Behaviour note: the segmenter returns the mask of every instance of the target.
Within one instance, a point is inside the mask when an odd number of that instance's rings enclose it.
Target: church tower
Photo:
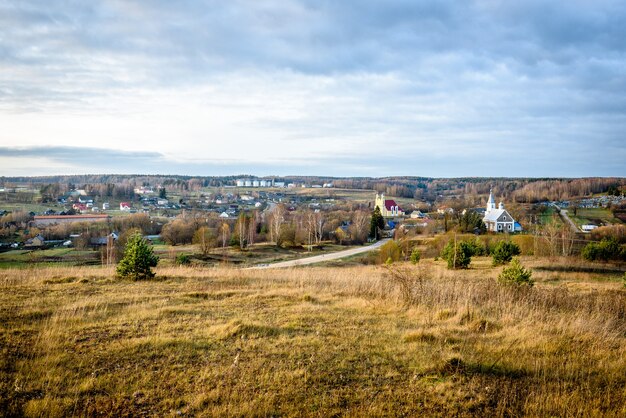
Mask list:
[[[496,205],[495,200],[492,193],[492,189],[490,189],[490,193],[486,208],[486,212],[489,212],[496,209]]]
[[[373,207],[379,207],[382,215],[384,213],[385,205],[384,193],[379,195],[377,192],[375,200],[375,206]]]

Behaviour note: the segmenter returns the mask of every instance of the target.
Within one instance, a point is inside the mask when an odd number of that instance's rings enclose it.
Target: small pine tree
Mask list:
[[[380,238],[379,230],[384,229],[385,225],[384,219],[378,206],[377,205],[372,214],[370,225],[370,237],[376,240]]]
[[[498,281],[502,284],[506,285],[527,286],[531,287],[535,284],[531,277],[533,272],[524,268],[521,264],[518,258],[514,258],[511,262],[509,266],[504,268],[498,277]]]
[[[175,259],[175,263],[178,265],[186,265],[190,264],[191,260],[190,256],[187,254],[181,253],[177,255]]]
[[[500,241],[495,246],[492,251],[493,261],[494,266],[502,265],[510,262],[513,257],[520,254],[520,249],[518,245],[512,242]]]
[[[416,248],[414,248],[411,253],[410,257],[410,261],[414,264],[416,264],[420,261],[421,257],[421,255],[420,251]]]
[[[158,264],[158,257],[154,255],[153,250],[148,244],[146,240],[139,234],[135,234],[129,238],[125,248],[124,255],[117,266],[116,272],[118,278],[128,278],[134,280],[146,280],[154,277],[155,273],[150,269]]]

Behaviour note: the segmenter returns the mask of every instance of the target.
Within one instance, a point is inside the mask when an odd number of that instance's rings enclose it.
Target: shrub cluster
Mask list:
[[[593,242],[586,245],[581,252],[582,257],[586,260],[591,261],[626,261],[626,246],[620,245],[615,238],[604,238],[601,242],[597,243]]]

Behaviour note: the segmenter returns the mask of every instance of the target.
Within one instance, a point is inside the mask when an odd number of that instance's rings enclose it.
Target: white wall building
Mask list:
[[[492,192],[490,192],[489,198],[487,203],[486,210],[483,220],[488,231],[495,232],[509,232],[511,233],[515,231],[515,221],[511,215],[504,208],[504,204],[500,202],[497,209]]]

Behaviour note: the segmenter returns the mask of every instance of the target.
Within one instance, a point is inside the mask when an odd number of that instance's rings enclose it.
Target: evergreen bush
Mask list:
[[[532,272],[524,268],[521,264],[518,258],[514,258],[511,262],[509,266],[504,268],[498,277],[498,281],[502,284],[506,285],[525,286],[531,287],[534,285],[534,281],[532,279]]]
[[[124,256],[117,265],[116,272],[118,278],[128,278],[134,280],[146,280],[154,277],[155,273],[151,271],[151,267],[156,267],[158,261],[158,257],[153,252],[152,248],[142,236],[141,234],[134,234],[128,240],[124,252]]]
[[[518,245],[512,242],[500,241],[494,247],[492,251],[493,265],[496,266],[506,264],[510,262],[514,256],[520,255],[520,249]]]

